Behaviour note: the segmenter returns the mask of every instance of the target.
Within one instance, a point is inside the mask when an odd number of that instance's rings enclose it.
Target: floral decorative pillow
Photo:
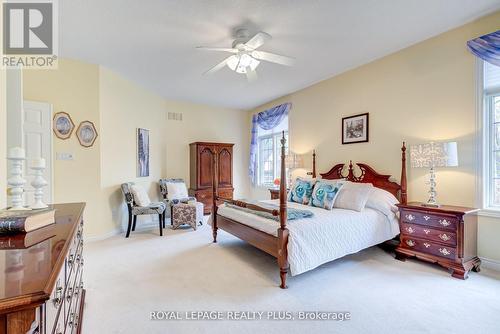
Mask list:
[[[339,192],[343,185],[342,183],[335,183],[318,181],[314,186],[313,191],[311,197],[310,205],[317,207],[323,208],[328,210],[332,210],[335,200]]]
[[[293,185],[288,194],[288,201],[299,203],[301,204],[308,205],[310,201],[314,185],[316,181],[312,179],[306,179],[298,177],[293,184]]]

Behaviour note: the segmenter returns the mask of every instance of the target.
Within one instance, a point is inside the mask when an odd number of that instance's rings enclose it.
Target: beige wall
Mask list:
[[[70,153],[74,154],[74,160],[54,160],[54,187],[53,191],[55,203],[85,201],[87,205],[84,219],[88,222],[94,222],[99,220],[99,213],[101,209],[101,203],[96,196],[100,189],[99,183],[100,175],[99,165],[100,155],[100,136],[92,148],[85,148],[80,145],[76,136],[76,130],[80,122],[88,120],[93,122],[99,130],[99,72],[97,66],[70,60],[60,60],[58,70],[23,70],[23,89],[24,99],[52,104],[54,113],[62,111],[69,113],[76,126],[71,137],[66,140],[57,139],[54,135],[53,146],[54,157],[57,153]]]
[[[410,144],[442,140],[453,140],[458,142],[460,167],[438,170],[438,196],[442,203],[474,206],[476,202],[476,162],[475,149],[476,119],[474,78],[475,74],[474,57],[466,50],[466,40],[500,29],[500,11],[493,15],[448,32],[373,62],[324,81],[257,108],[252,113],[259,111],[286,101],[292,102],[292,109],[289,116],[291,149],[299,153],[306,153],[316,148],[319,173],[326,171],[335,163],[353,161],[366,162],[382,173],[392,174],[399,180],[401,164],[400,149],[403,140]],[[341,117],[365,112],[370,112],[370,143],[341,145]],[[500,261],[500,220],[481,218],[479,242],[481,256]],[[425,200],[427,196],[426,170],[408,168],[409,200]],[[252,196],[262,196],[263,192],[253,188]]]
[[[166,174],[166,159],[167,153],[165,142],[166,119],[165,114],[165,101],[160,97],[150,93],[117,75],[109,70],[101,67],[99,71],[100,75],[100,86],[101,144],[101,178],[100,183],[103,192],[105,205],[103,213],[107,215],[98,230],[95,234],[100,235],[126,223],[126,207],[123,201],[123,196],[119,186],[122,183],[132,181],[142,185],[149,193],[153,201],[159,200],[157,180]],[[150,176],[137,178],[136,155],[136,134],[137,128],[144,128],[149,130],[150,140]],[[144,216],[139,218],[138,226],[144,226],[146,222],[151,223],[158,217]]]
[[[249,187],[244,173],[240,173],[246,162],[248,124],[247,113],[236,110],[222,109],[169,101],[151,93],[105,68],[72,60],[60,60],[58,70],[24,71],[24,99],[52,103],[54,112],[65,111],[71,115],[76,124],[84,120],[94,121],[99,133],[98,139],[92,148],[81,148],[75,135],[65,141],[54,138],[54,151],[74,153],[74,161],[54,161],[55,195],[56,202],[87,201],[86,220],[86,234],[90,237],[102,237],[113,233],[126,223],[126,209],[120,189],[121,182],[132,181],[142,184],[148,191],[153,201],[159,198],[157,180],[161,177],[182,177],[188,180],[188,142],[200,140],[217,140],[235,143],[235,184],[238,196],[247,196]],[[139,126],[150,130],[150,178],[136,178],[136,130]],[[167,111],[183,112],[183,122],[167,121]],[[153,223],[150,217],[141,219],[140,226]]]
[[[229,109],[222,109],[185,103],[167,102],[166,107],[168,111],[183,112],[183,122],[168,121],[166,134],[168,155],[167,164],[168,176],[178,175],[189,181],[189,143],[198,141],[234,143],[233,154],[233,181],[235,190],[234,197],[239,198],[248,197],[249,187],[249,180],[247,176],[250,125],[246,113]]]

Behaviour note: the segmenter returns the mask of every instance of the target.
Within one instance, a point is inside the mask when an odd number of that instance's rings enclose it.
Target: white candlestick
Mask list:
[[[43,187],[47,186],[47,181],[43,177],[43,172],[45,168],[45,161],[42,157],[33,161],[31,168],[34,172],[35,177],[31,183],[31,184],[35,190],[34,195],[35,203],[30,207],[33,209],[41,209],[49,207],[43,201]]]
[[[11,203],[11,208],[8,210],[27,210],[27,208],[23,206],[23,201],[24,185],[26,181],[22,176],[23,166],[23,162],[25,159],[25,153],[23,148],[18,147],[14,147],[9,150],[8,156],[8,160],[12,161],[11,165],[10,174],[11,175],[8,180],[8,185],[10,189]]]
[[[31,167],[34,168],[43,168],[43,170],[46,166],[46,163],[44,158],[40,158],[32,160]]]
[[[13,147],[9,149],[8,155],[8,159],[25,159],[25,150],[21,147]]]

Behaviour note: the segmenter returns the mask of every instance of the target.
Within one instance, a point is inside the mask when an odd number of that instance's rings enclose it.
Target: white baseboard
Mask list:
[[[482,264],[480,265],[484,268],[491,269],[491,270],[500,271],[500,261],[496,260],[488,259],[489,258],[480,257],[481,261]]]
[[[86,244],[87,243],[99,241],[107,239],[114,236],[122,233],[122,231],[120,228],[116,228],[104,234],[95,236],[87,237],[84,236],[84,240]]]
[[[126,230],[126,227],[119,227],[101,235],[86,237],[84,239],[86,243],[101,241],[112,237],[121,234],[125,234]],[[155,229],[158,229],[158,218],[156,217],[148,221],[138,222],[136,228],[134,232],[131,231],[131,234],[135,232],[144,231]],[[170,218],[166,218],[166,225],[170,225]]]

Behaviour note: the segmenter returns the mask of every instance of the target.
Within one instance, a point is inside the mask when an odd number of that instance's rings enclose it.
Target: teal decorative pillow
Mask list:
[[[313,191],[311,197],[310,205],[317,207],[323,208],[328,210],[332,210],[333,205],[338,194],[343,185],[342,183],[330,183],[319,181],[314,185]]]
[[[298,177],[293,184],[293,185],[289,192],[288,197],[288,201],[294,202],[306,205],[308,205],[310,201],[313,188],[315,181],[311,179],[309,180]]]

